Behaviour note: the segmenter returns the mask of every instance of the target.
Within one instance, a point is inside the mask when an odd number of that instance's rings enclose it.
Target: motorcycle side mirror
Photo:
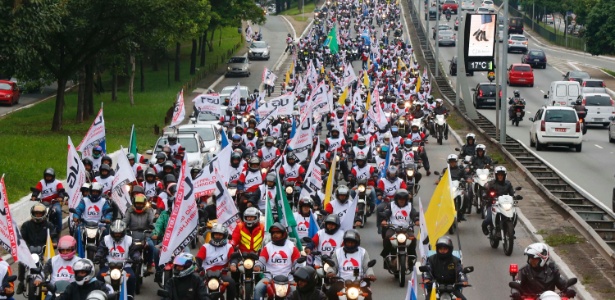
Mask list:
[[[521,284],[519,282],[513,281],[514,282],[509,282],[509,287],[514,289],[519,290],[521,289]]]
[[[34,193],[36,192],[37,194],[39,192],[36,188],[32,187],[30,187],[30,191]]]
[[[438,176],[440,176],[441,175],[439,171],[434,171],[433,173]]]
[[[164,298],[168,298],[170,297],[170,293],[168,291],[161,289],[160,288],[157,292],[157,296],[164,297]]]
[[[75,208],[69,208],[69,212],[75,214],[77,213]]]
[[[375,266],[376,262],[376,259],[374,259],[368,262],[368,268],[370,268],[374,266]]]
[[[300,240],[304,243],[311,243],[312,241],[312,239],[308,237],[304,237]]]
[[[567,287],[569,287],[574,285],[578,282],[577,278],[572,278],[568,279],[567,283]]]
[[[455,149],[455,151],[461,151],[461,149],[457,147],[453,149]]]
[[[298,258],[296,262],[296,263],[301,264],[305,262],[306,262],[307,258],[306,256],[302,256]]]
[[[545,93],[544,98],[545,99],[549,98],[548,97]]]
[[[474,267],[472,266],[467,266],[469,267],[464,267],[463,272],[464,274],[471,273],[474,271]]]
[[[420,266],[419,269],[419,271],[424,272],[429,272],[429,267],[427,266]]]
[[[514,189],[517,191],[519,191],[523,189],[521,188],[523,187],[519,186]]]
[[[524,197],[520,195],[516,195],[514,198],[514,200],[522,200],[523,198]]]

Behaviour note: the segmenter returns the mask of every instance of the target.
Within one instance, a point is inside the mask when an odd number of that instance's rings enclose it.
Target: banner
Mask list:
[[[418,284],[417,273],[419,272],[418,267],[418,266],[414,265],[412,273],[411,280],[408,281],[408,287],[406,295],[404,299],[407,300],[418,300],[418,293],[419,289]]]
[[[77,151],[81,152],[83,157],[88,157],[92,155],[92,149],[96,146],[100,145],[102,148],[104,153],[106,153],[105,132],[105,127],[103,115],[103,109],[101,108],[98,114],[94,120],[86,135],[81,142],[77,147]]]
[[[262,82],[267,85],[272,86],[276,85],[275,84],[275,80],[277,79],[277,77],[272,71],[267,68],[264,68],[262,76]]]
[[[323,114],[329,112],[329,101],[327,88],[325,84],[321,81],[318,85],[312,92],[310,95],[310,106],[307,112],[311,111],[315,114]]]
[[[241,93],[240,88],[240,83],[238,82],[237,84],[231,92],[229,97],[230,99],[229,106],[232,108],[240,104]]]
[[[129,147],[128,149],[131,154],[135,155],[135,162],[139,162],[139,157],[138,152],[137,141],[136,132],[134,124],[133,124],[131,129],[131,133],[129,143]]]
[[[212,93],[210,94],[202,94],[195,97],[192,101],[197,110],[200,112],[210,113],[219,116],[221,116],[223,113],[221,109],[221,101],[219,93]]]
[[[195,198],[207,195],[212,195],[216,189],[216,183],[220,182],[222,185],[226,186],[229,180],[230,163],[232,151],[232,147],[224,147],[197,175],[193,181]]]
[[[0,179],[0,245],[6,252],[11,254],[14,260],[22,263],[31,268],[36,268],[36,263],[33,259],[28,247],[26,243],[21,236],[18,226],[12,218],[10,211],[9,203],[4,180],[4,173]]]
[[[217,193],[218,197],[216,201],[216,211],[218,224],[222,224],[223,226],[227,228],[229,233],[232,233],[236,227],[241,221],[240,215],[234,202],[227,189],[220,184],[221,183],[216,183]]]
[[[182,252],[196,236],[197,232],[198,218],[198,211],[194,195],[193,185],[190,174],[190,170],[186,166],[186,160],[183,160],[180,174],[180,181],[172,211],[164,236],[160,252],[160,260],[159,264],[163,265],[171,260],[172,257]]]
[[[135,175],[131,166],[127,158],[124,148],[122,147],[119,154],[117,159],[117,163],[115,172],[115,176],[112,182],[111,198],[118,206],[121,212],[125,213],[129,206],[131,206],[130,188],[130,184],[136,181]]]
[[[183,122],[186,113],[183,94],[183,89],[182,89],[179,94],[177,98],[176,104],[175,104],[173,116],[171,122],[170,127],[175,127]]]
[[[289,146],[293,151],[298,158],[300,162],[305,161],[308,156],[313,144],[313,132],[311,124],[311,118],[307,118],[303,121],[302,121],[299,128],[297,128],[296,133],[289,143]]]
[[[261,119],[268,116],[271,111],[276,110],[279,115],[292,115],[294,107],[295,95],[291,92],[282,95],[278,97],[271,99],[261,106],[259,106],[257,113]]]
[[[351,229],[353,229],[356,210],[357,205],[358,201],[358,193],[356,193],[355,197],[351,203],[347,210],[342,211],[343,215],[341,217],[340,224],[340,228],[339,230],[345,231]]]
[[[279,176],[277,176],[276,185],[276,197],[278,217],[280,221],[288,230],[288,236],[295,239],[295,243],[299,251],[303,251],[303,247],[297,232],[297,223],[287,198],[287,195],[284,188]],[[276,174],[279,174],[279,170],[276,168]],[[268,231],[268,227],[266,230]]]
[[[378,126],[378,127],[382,129],[385,128],[388,123],[387,119],[383,111],[381,106],[379,97],[379,93],[377,89],[374,89],[374,90],[371,96],[373,103],[370,108],[368,112],[368,117],[374,121]]]
[[[336,168],[336,162],[337,150],[335,150],[332,154],[332,161],[329,172],[326,185],[325,197],[322,204],[322,207],[325,208],[326,206],[331,200],[332,195],[333,191],[333,181],[335,176]]]
[[[81,190],[82,185],[86,182],[86,174],[84,166],[82,161],[69,136],[68,139],[67,171],[67,176],[65,189],[69,197],[68,202],[68,208],[76,208],[79,203],[81,199]]]
[[[429,249],[429,239],[424,212],[423,206],[420,197],[418,198],[419,206],[419,215],[420,213],[419,221],[420,225],[419,240],[418,246],[421,259],[421,265],[425,265],[428,257]]]
[[[352,82],[357,80],[357,77],[351,63],[347,63],[344,69],[343,78],[343,82],[342,86],[344,87],[348,87]]]
[[[431,199],[425,215],[426,225],[428,231],[431,235],[429,239],[432,250],[435,249],[437,239],[445,235],[455,220],[456,212],[450,186],[450,172],[447,168],[442,176],[435,190]]]

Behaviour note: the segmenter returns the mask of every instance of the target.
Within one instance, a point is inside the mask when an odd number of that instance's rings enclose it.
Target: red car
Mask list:
[[[457,14],[458,10],[458,4],[456,0],[445,0],[443,4],[442,3],[441,12],[444,13],[445,13],[448,8],[449,10],[449,7],[452,12],[452,13]]]
[[[0,103],[4,103],[9,105],[13,105],[18,103],[20,98],[20,91],[15,82],[4,80],[0,80]]]
[[[508,75],[507,82],[510,86],[515,85],[526,85],[532,87],[534,86],[534,77],[533,70],[529,64],[512,64],[508,69]]]

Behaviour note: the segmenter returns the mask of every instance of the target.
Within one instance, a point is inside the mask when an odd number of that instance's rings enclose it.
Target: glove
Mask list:
[[[565,292],[566,296],[566,297],[570,298],[574,298],[576,295],[576,291],[572,290],[573,289],[569,289]]]

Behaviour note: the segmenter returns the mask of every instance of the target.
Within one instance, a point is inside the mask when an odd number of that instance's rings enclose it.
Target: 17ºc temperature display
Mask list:
[[[467,63],[467,67],[468,71],[487,71],[492,69],[492,62],[490,61],[468,61]]]

